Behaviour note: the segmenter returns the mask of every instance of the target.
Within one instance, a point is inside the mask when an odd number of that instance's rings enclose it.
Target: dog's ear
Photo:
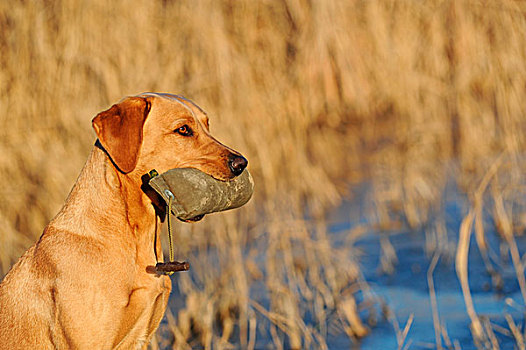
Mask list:
[[[101,112],[92,120],[92,124],[95,131],[101,144],[116,166],[124,173],[130,173],[136,166],[143,138],[143,125],[150,110],[151,104],[146,98],[136,97],[129,97],[105,111]]]

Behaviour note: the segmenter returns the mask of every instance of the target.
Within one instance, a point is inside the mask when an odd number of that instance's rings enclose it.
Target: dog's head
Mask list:
[[[205,112],[191,101],[177,95],[154,93],[147,93],[134,97],[129,97],[96,116],[92,122],[100,143],[118,170],[124,174],[136,174],[141,175],[154,168],[160,173],[175,168],[195,168],[219,180],[228,180],[242,173],[247,165],[247,160],[240,154],[221,143],[210,134],[208,118]]]

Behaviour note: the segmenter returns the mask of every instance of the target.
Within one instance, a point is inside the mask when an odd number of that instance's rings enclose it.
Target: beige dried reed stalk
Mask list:
[[[395,322],[395,329],[398,347],[398,350],[404,350],[409,347],[412,341],[411,340],[407,341],[407,336],[412,325],[414,318],[414,314],[410,314],[407,320],[403,330],[400,330],[398,326],[398,322]]]
[[[470,210],[468,214],[464,218],[461,224],[459,232],[459,238],[455,263],[457,275],[460,281],[467,312],[471,320],[471,328],[474,338],[479,341],[484,338],[483,328],[474,308],[468,281],[468,260],[469,246],[474,215],[473,210]]]
[[[483,196],[491,180],[496,174],[502,162],[504,156],[502,153],[492,164],[482,179],[474,194],[474,206],[470,208],[468,213],[462,221],[459,231],[459,236],[455,264],[458,277],[460,281],[467,312],[471,320],[471,330],[476,341],[485,341],[484,330],[481,322],[476,313],[470,291],[468,277],[468,258],[470,239],[476,212],[481,212]]]
[[[486,347],[491,348],[493,350],[499,350],[500,346],[497,338],[493,330],[493,326],[490,321],[488,317],[483,317],[481,320],[483,324],[486,334],[489,340],[489,347],[487,345]]]
[[[525,342],[525,338],[519,327],[516,325],[513,319],[510,314],[505,314],[505,318],[507,322],[513,336],[515,338],[517,349],[521,350],[525,350],[526,348]]]
[[[504,204],[502,196],[497,187],[498,186],[493,186],[492,194],[494,205],[494,218],[496,222],[496,226],[498,231],[508,244],[513,264],[523,299],[526,303],[526,280],[524,274],[524,266],[513,232],[513,225],[509,216],[507,213],[508,211],[504,208]]]

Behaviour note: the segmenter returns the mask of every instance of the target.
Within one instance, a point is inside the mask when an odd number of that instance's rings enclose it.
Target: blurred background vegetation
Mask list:
[[[526,2],[514,0],[360,0],[352,1],[264,0],[211,0],[77,1],[60,0],[0,2],[0,172],[5,182],[0,188],[0,276],[38,238],[47,222],[57,213],[96,140],[90,122],[95,115],[123,97],[147,91],[179,93],[193,100],[210,114],[212,134],[247,157],[256,183],[256,194],[249,205],[232,213],[207,217],[201,224],[177,226],[178,255],[191,257],[193,275],[177,275],[175,292],[183,305],[170,311],[151,347],[226,346],[230,343],[251,347],[259,333],[269,334],[276,347],[325,347],[328,334],[336,330],[355,338],[368,333],[356,310],[367,306],[355,304],[355,292],[366,291],[351,245],[331,246],[325,223],[326,215],[350,195],[352,185],[368,181],[374,205],[369,211],[370,224],[385,229],[402,226],[417,230],[430,226],[441,213],[441,195],[452,172],[458,186],[469,196],[481,248],[484,226],[489,222],[508,233],[521,233],[526,224],[522,159],[525,146],[526,74]],[[494,210],[483,211],[479,205],[488,191]],[[259,299],[253,295],[254,287],[265,294]]]

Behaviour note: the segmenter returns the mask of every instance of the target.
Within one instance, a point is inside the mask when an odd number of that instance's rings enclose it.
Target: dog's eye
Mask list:
[[[189,136],[193,135],[193,132],[188,125],[183,125],[175,130],[175,132],[183,136]]]

